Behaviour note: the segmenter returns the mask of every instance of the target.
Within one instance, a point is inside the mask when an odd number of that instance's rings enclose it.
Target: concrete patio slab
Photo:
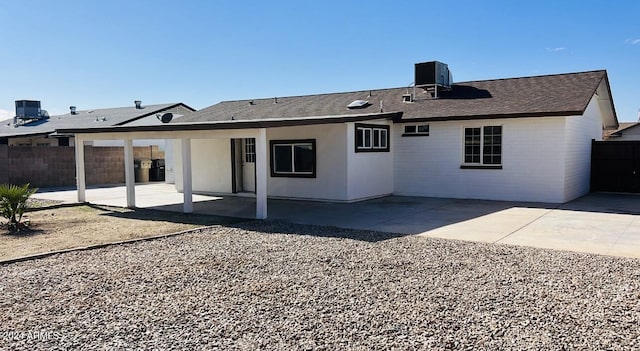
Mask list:
[[[283,220],[301,224],[325,225],[353,229],[375,230],[398,234],[526,246],[640,258],[640,195],[594,193],[562,205],[552,204],[392,196],[349,204],[338,203],[268,199],[268,219],[273,220]],[[198,213],[247,218],[255,218],[255,199],[251,197],[194,195],[194,213]],[[172,184],[156,183],[136,186],[136,205],[140,207],[182,212],[182,194],[176,192]],[[125,187],[87,188],[87,199],[90,203],[123,207],[126,203]],[[75,203],[76,195],[75,189],[40,192],[33,197]]]
[[[178,205],[182,211],[183,194],[177,192],[172,184],[158,183],[150,183],[148,184],[137,184],[135,187],[136,203],[136,207],[145,208],[149,208],[157,206]],[[104,187],[91,187],[86,189],[86,198],[88,202],[101,205],[120,207],[126,207],[126,186],[106,186]],[[77,203],[77,193],[75,188],[50,188],[48,189],[42,189],[33,197],[35,198],[59,201],[66,203]],[[198,195],[193,194],[193,202],[209,201],[222,199],[221,197]]]
[[[425,236],[472,241],[489,242],[494,243],[500,241],[527,226],[541,217],[547,214],[552,210],[544,208],[540,209],[522,208],[515,207],[498,211],[465,221],[458,222],[438,228],[422,233]]]

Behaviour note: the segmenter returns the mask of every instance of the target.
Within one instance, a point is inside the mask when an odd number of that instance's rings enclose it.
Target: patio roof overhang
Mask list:
[[[193,138],[211,131],[226,131],[225,135],[232,130],[241,130],[297,126],[354,122],[380,119],[399,120],[402,116],[402,112],[383,113],[352,115],[326,116],[280,118],[253,120],[241,120],[181,123],[171,123],[159,125],[123,126],[116,126],[92,128],[60,129],[55,132],[59,134],[71,134],[84,136],[86,140],[97,139],[119,139],[123,138],[163,139],[189,137]]]

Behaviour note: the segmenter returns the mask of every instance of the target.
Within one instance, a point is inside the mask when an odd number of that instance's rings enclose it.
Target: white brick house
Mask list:
[[[156,126],[75,129],[63,130],[82,139],[131,139],[155,137],[175,140],[175,181],[177,189],[185,193],[185,210],[189,211],[188,196],[193,192],[221,194],[256,194],[257,218],[266,218],[266,197],[348,202],[393,194],[402,195],[563,203],[589,192],[591,140],[601,140],[602,128],[616,128],[618,124],[605,70],[588,72],[458,83],[434,89],[430,86],[223,102],[185,116],[178,123]]]

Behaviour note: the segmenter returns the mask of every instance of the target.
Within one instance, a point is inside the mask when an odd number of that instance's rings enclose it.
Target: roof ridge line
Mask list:
[[[102,108],[86,109],[80,110],[76,110],[76,113],[87,112],[92,111],[92,113],[101,111],[106,110],[114,110],[118,109],[135,108],[135,104],[131,106],[122,106],[118,107]],[[167,103],[157,104],[143,105],[143,108],[139,110],[143,110],[147,107],[149,107],[170,106],[182,104],[183,103],[177,102],[179,103]],[[68,112],[63,114],[52,115],[49,117],[65,116],[71,114]]]
[[[275,98],[282,99],[295,98],[310,97],[334,95],[383,91],[412,88],[410,84],[409,86],[404,86],[372,89],[368,89],[349,91],[322,93],[299,95],[279,96],[259,98],[238,99],[232,100],[224,100],[200,110],[201,111],[211,106],[223,103],[233,103],[255,101],[260,101],[262,100],[267,101]],[[599,69],[595,70],[575,72],[547,74],[540,75],[516,77],[500,78],[455,82],[451,85],[459,85],[471,83],[482,82],[500,81],[511,80],[524,79],[539,78],[559,76],[575,75],[600,72],[606,73],[606,69]]]
[[[599,70],[583,71],[577,72],[561,73],[547,74],[528,76],[517,77],[505,78],[499,78],[491,79],[479,80],[460,82],[454,82],[454,84],[479,82],[498,81],[511,80],[522,79],[539,78],[559,76],[574,75],[582,74],[593,73],[599,72],[606,73],[606,69],[597,69]]]

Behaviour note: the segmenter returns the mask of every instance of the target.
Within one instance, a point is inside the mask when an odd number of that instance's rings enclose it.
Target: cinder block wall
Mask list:
[[[75,169],[75,152],[74,147],[10,146],[0,145],[0,183],[22,184],[29,183],[35,187],[72,186],[76,184]],[[85,146],[85,168],[87,185],[110,184],[120,184],[125,182],[124,173],[124,152],[123,147],[99,147]],[[147,158],[151,159],[164,158],[164,153],[155,146],[148,147],[134,147],[134,158],[139,159]]]
[[[125,182],[124,169],[124,152],[122,147],[97,147],[85,146],[85,169],[86,181],[88,185],[99,184],[117,184]]]
[[[8,156],[8,152],[9,148],[8,145],[0,145],[0,184],[8,183],[9,177]]]
[[[14,184],[20,184],[29,183],[33,186],[41,187],[48,186],[58,186],[71,185],[75,184],[75,169],[74,152],[73,148],[65,147],[11,146],[8,150],[8,182]]]
[[[150,146],[138,146],[134,147],[134,159],[164,159],[164,151],[159,150],[158,145],[154,145]]]

